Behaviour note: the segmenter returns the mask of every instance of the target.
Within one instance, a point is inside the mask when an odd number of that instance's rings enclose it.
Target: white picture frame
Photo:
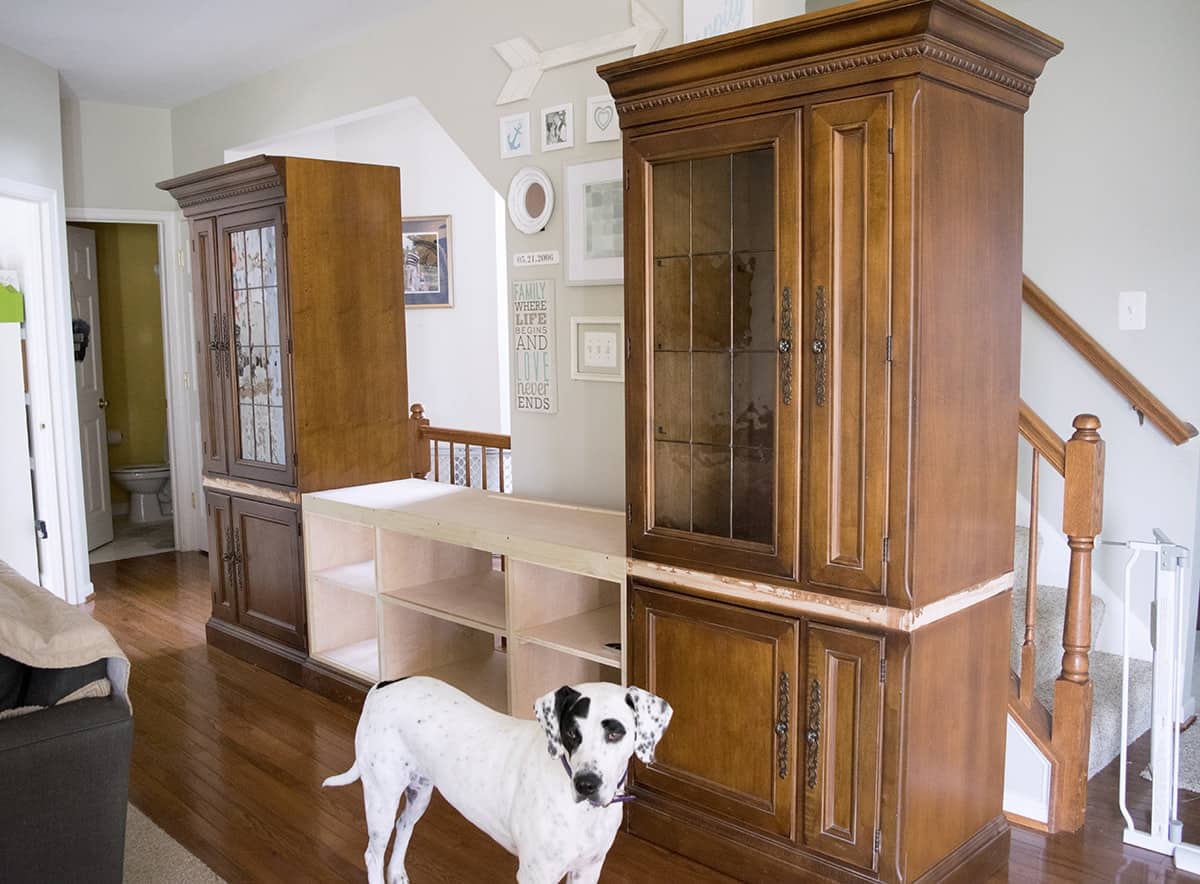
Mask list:
[[[542,152],[546,152],[574,148],[574,129],[573,102],[561,104],[541,109],[540,115],[541,145]]]
[[[586,142],[591,143],[615,141],[620,139],[620,129],[614,100],[610,95],[590,96],[586,101]]]
[[[624,262],[623,185],[622,159],[617,158],[567,166],[565,171],[567,285],[620,285],[623,281]]]
[[[571,317],[571,379],[576,380],[612,382],[624,383],[624,318],[615,316],[589,317]]]
[[[500,151],[500,158],[505,159],[531,155],[532,151],[531,116],[529,111],[500,117],[498,122]]]
[[[511,181],[507,195],[507,204],[510,220],[521,233],[534,234],[544,229],[553,212],[555,202],[553,185],[547,173],[538,167],[527,166],[520,168]]]
[[[753,0],[683,0],[684,43],[691,42],[729,33],[753,26]]]

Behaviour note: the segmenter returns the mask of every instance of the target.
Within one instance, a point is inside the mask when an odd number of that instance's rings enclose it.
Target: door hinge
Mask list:
[[[207,447],[207,442],[202,439],[202,455],[207,458],[208,454]]]
[[[880,666],[880,683],[886,682],[887,672],[887,662],[886,658],[881,659]]]
[[[624,190],[627,191],[630,189],[630,172],[629,168],[626,168],[624,174]]]
[[[886,339],[886,361],[890,364],[893,360],[893,337],[889,334]]]
[[[292,461],[294,466],[298,466],[298,453],[295,451],[293,451]]]
[[[882,543],[882,558],[885,563],[889,561],[890,551],[890,542],[889,538],[885,536]]]
[[[282,237],[286,239],[288,234],[288,225],[286,220],[281,222],[281,229]]]
[[[626,341],[626,351],[625,356],[627,362],[631,359],[632,345],[632,341],[630,336],[627,336]]]
[[[38,519],[34,521],[35,535],[42,540],[48,539],[48,529],[45,520]]]
[[[291,337],[289,336],[287,339],[287,351],[290,356],[293,351],[293,346]]]
[[[894,128],[889,127],[887,134],[888,144],[888,154],[890,155],[894,154]]]
[[[874,850],[877,854],[881,849],[881,842],[882,838],[881,834],[881,830],[876,829],[874,833]]]
[[[627,523],[632,524],[632,504],[627,504]]]

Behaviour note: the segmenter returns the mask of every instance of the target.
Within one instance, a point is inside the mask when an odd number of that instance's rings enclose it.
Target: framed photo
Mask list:
[[[451,217],[446,215],[403,218],[402,223],[402,236],[404,255],[405,307],[452,307],[451,236]]]
[[[567,282],[572,285],[601,285],[620,284],[623,280],[623,176],[621,158],[573,165],[566,167],[566,199],[567,211],[566,226]]]
[[[620,132],[614,99],[608,95],[588,97],[586,104],[586,141],[590,143],[620,140]]]
[[[532,150],[532,142],[530,128],[530,112],[524,112],[501,117],[499,121],[500,156],[504,159],[531,155]]]
[[[541,109],[541,148],[543,152],[572,148],[574,144],[574,132],[573,103],[569,102],[561,105]]]
[[[571,378],[577,380],[620,382],[624,380],[623,317],[571,317]]]
[[[542,168],[527,166],[520,169],[511,180],[507,196],[507,204],[510,218],[515,227],[524,234],[534,234],[544,229],[554,209],[554,187],[549,177]]]
[[[684,42],[700,40],[753,26],[753,0],[683,0]]]

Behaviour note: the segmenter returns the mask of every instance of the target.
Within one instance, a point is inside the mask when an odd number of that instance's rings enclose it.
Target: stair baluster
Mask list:
[[[1036,640],[1035,636],[1037,593],[1037,535],[1039,496],[1039,478],[1041,455],[1035,447],[1032,453],[1029,530],[1030,534],[1027,559],[1025,613],[1025,630],[1021,656],[1019,688],[1019,701],[1028,707],[1032,704],[1036,683]]]

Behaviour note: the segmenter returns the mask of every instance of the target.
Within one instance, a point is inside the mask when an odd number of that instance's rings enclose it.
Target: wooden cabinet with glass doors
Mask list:
[[[214,605],[208,640],[298,681],[306,680],[306,627],[298,497],[304,492],[403,478],[411,474],[407,430],[407,395],[399,169],[285,157],[257,156],[160,183],[177,200],[191,227],[190,251],[205,488]]]
[[[653,764],[634,763],[630,830],[746,880],[983,880],[1007,852],[1002,799],[1017,439],[1021,270],[1022,119],[1037,77],[1062,44],[974,0],[878,0],[852,4],[602,66],[620,115],[626,182],[626,479],[631,588],[629,659],[636,683],[672,701],[676,713]]]

